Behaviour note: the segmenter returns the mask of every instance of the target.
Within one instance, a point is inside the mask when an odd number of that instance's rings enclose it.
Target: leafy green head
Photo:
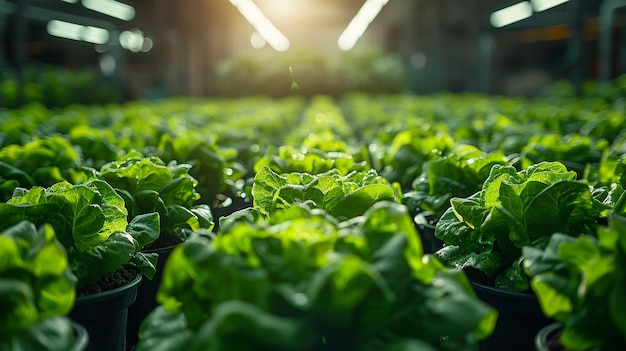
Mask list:
[[[8,225],[24,220],[28,220],[40,225],[48,223],[54,228],[58,238],[67,251],[71,269],[78,279],[79,286],[96,281],[105,274],[114,272],[123,265],[133,265],[150,277],[154,274],[155,257],[147,256],[140,252],[143,247],[155,240],[159,232],[159,214],[154,212],[137,216],[127,223],[127,212],[123,200],[110,185],[101,180],[92,180],[83,184],[73,185],[66,182],[60,182],[48,188],[34,187],[29,190],[19,188],[7,203],[0,204],[0,210]]]
[[[200,198],[200,194],[196,191],[197,181],[187,173],[191,168],[190,164],[171,162],[167,165],[157,156],[144,157],[139,151],[131,151],[123,157],[103,165],[97,174],[98,178],[104,180],[116,189],[123,190],[135,196],[144,192],[157,191],[166,206],[173,204],[189,207]]]
[[[132,220],[136,215],[156,212],[160,215],[160,234],[173,236],[183,241],[187,238],[186,230],[212,229],[214,223],[210,208],[206,205],[193,205],[201,196],[195,189],[198,183],[189,173],[192,165],[173,161],[166,165],[161,159],[156,156],[145,157],[137,151],[132,151],[116,161],[107,163],[98,171],[94,171],[93,178],[107,181],[124,200],[125,206],[128,211],[128,217]]]
[[[480,190],[484,182],[488,178],[491,168],[495,165],[508,165],[512,161],[501,151],[486,153],[473,145],[457,144],[445,156],[427,161],[424,165],[422,174],[413,181],[412,186],[414,190],[405,192],[403,196],[403,203],[416,212],[423,210],[436,215],[440,215],[450,207],[450,198],[455,197],[466,197]]]
[[[564,328],[560,336],[560,343],[570,350],[583,350],[606,351],[626,348],[626,305],[624,298],[626,291],[626,217],[621,213],[613,213],[608,227],[600,228],[596,237],[585,235],[576,238],[560,233],[553,234],[546,249],[524,247],[524,269],[531,278],[531,286],[538,298],[544,314],[563,324]]]
[[[64,317],[74,307],[76,279],[70,268],[65,250],[56,239],[54,230],[49,224],[37,228],[32,222],[22,221],[15,225],[2,229],[0,236],[0,349],[31,349],[68,350],[74,336],[68,319]]]
[[[81,177],[79,169],[80,159],[80,154],[72,144],[60,135],[47,138],[36,138],[23,145],[12,144],[0,149],[0,200],[5,201],[10,198],[13,191],[16,187],[30,187],[35,185],[50,186],[60,181],[77,182]]]
[[[423,255],[418,235],[405,207],[389,201],[380,201],[362,215],[345,221],[340,221],[321,209],[311,209],[304,205],[295,205],[268,218],[240,217],[239,221],[232,222],[216,238],[198,233],[173,251],[168,260],[157,299],[163,305],[145,321],[140,332],[142,339],[138,350],[146,350],[157,345],[163,345],[164,328],[175,329],[176,339],[167,343],[166,350],[185,348],[196,349],[285,350],[379,350],[391,347],[395,341],[409,339],[428,345],[435,350],[471,350],[477,348],[477,341],[489,335],[493,329],[496,313],[477,299],[462,272],[445,268],[436,258]]]
[[[447,264],[462,268],[472,268],[481,272],[489,279],[495,280],[495,287],[516,291],[523,291],[529,288],[527,279],[521,270],[522,246],[545,247],[552,233],[561,232],[576,235],[583,233],[593,233],[598,224],[598,219],[612,206],[594,199],[590,186],[576,179],[576,174],[558,162],[543,162],[518,171],[510,166],[494,165],[481,190],[467,198],[454,198],[450,199],[451,207],[442,216],[436,227],[435,235],[445,242],[444,248],[436,254]]]
[[[323,209],[329,214],[339,219],[352,218],[361,215],[375,203],[382,200],[394,201],[398,199],[397,192],[387,180],[377,174],[375,170],[355,171],[343,175],[336,169],[331,169],[326,172],[318,174],[301,173],[295,172],[280,174],[276,173],[268,166],[263,166],[255,176],[252,192],[253,198],[253,205],[262,215],[271,216],[276,212],[290,207],[296,204],[307,203],[312,207]]]

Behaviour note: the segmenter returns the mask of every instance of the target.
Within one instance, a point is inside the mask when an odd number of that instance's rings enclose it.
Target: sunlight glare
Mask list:
[[[260,49],[266,46],[266,41],[258,32],[254,32],[251,36],[250,40],[251,42],[251,46],[256,49]]]

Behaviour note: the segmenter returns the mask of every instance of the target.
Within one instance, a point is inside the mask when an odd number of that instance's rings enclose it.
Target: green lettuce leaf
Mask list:
[[[308,203],[313,207],[324,209],[330,214],[339,218],[351,218],[361,214],[376,202],[386,200],[395,200],[395,193],[388,181],[381,177],[373,170],[361,172],[352,172],[344,176],[334,169],[324,173],[313,175],[306,173],[288,173],[281,176],[266,166],[262,168],[256,175],[252,190],[254,207],[267,216],[279,210],[287,208],[295,204]]]
[[[523,246],[545,247],[552,233],[559,232],[574,236],[593,233],[598,225],[598,221],[610,206],[593,196],[593,188],[581,181],[576,180],[576,174],[560,162],[543,162],[519,171],[510,166],[494,165],[491,170],[480,191],[466,198],[452,198],[450,202],[451,206],[441,217],[435,228],[435,236],[444,241],[444,249],[436,254],[447,264],[454,267],[478,269],[485,277],[493,278],[497,286],[506,290],[523,291],[528,289],[528,280],[519,265]]]
[[[127,211],[124,205],[124,201],[108,183],[97,179],[93,179],[83,184],[73,185],[66,182],[57,183],[48,188],[34,187],[29,190],[16,191],[15,195],[5,204],[0,204],[0,212],[12,221],[30,220],[38,224],[50,223],[58,234],[58,238],[67,251],[72,271],[77,277],[79,286],[96,281],[105,274],[114,272],[123,265],[135,264],[150,278],[154,273],[154,257],[144,256],[140,252],[142,248],[155,240],[159,233],[160,215],[155,212],[135,216],[129,224],[127,220]]]
[[[17,224],[1,230],[0,238],[0,341],[0,347],[10,345],[9,340],[13,340],[14,345],[28,345],[34,341],[35,336],[47,329],[50,333],[49,337],[66,337],[65,341],[72,339],[59,331],[69,325],[68,321],[56,317],[66,316],[74,306],[75,296],[76,278],[71,272],[66,251],[56,239],[54,230],[49,224],[37,228],[32,222],[22,221]],[[59,329],[52,328],[48,320],[59,320]]]

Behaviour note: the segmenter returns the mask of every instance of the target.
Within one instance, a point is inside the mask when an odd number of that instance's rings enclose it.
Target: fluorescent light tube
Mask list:
[[[266,41],[274,49],[281,52],[286,51],[290,45],[289,41],[274,25],[251,0],[229,0],[239,11],[244,17]]]
[[[337,42],[339,48],[346,51],[351,49],[361,37],[382,9],[388,2],[388,0],[367,0],[341,34]]]
[[[101,28],[90,26],[83,26],[81,33],[81,40],[95,44],[104,44],[108,42],[109,38],[109,34],[108,30]]]
[[[108,30],[102,28],[90,26],[85,26],[73,23],[57,20],[50,20],[47,25],[47,32],[51,35],[63,38],[88,42],[96,44],[104,44],[108,42],[109,38],[109,34]]]
[[[82,0],[83,6],[91,10],[102,13],[109,16],[123,20],[128,21],[132,20],[135,16],[135,9],[131,6],[117,1],[111,0]]]
[[[536,12],[541,12],[557,6],[567,2],[570,0],[531,0],[532,4],[533,7]]]
[[[47,32],[51,35],[63,38],[82,41],[81,34],[83,27],[82,25],[66,22],[58,20],[50,20],[47,25]]]
[[[531,17],[533,13],[533,9],[529,1],[524,1],[494,12],[490,15],[490,21],[493,26],[498,28],[503,27],[522,20]]]

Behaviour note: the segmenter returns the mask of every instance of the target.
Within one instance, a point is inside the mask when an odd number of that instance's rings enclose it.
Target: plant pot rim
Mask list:
[[[550,351],[547,345],[547,341],[549,336],[555,331],[563,327],[562,323],[552,323],[545,326],[538,331],[535,338],[535,346],[537,351]]]
[[[532,293],[524,292],[515,292],[497,288],[479,283],[470,280],[471,285],[477,290],[500,296],[505,296],[508,298],[515,298],[515,299],[531,301],[537,300],[536,296]]]
[[[142,273],[137,273],[134,279],[130,282],[124,285],[117,288],[94,294],[83,296],[76,298],[75,306],[79,306],[86,303],[90,303],[98,301],[110,299],[118,296],[124,294],[127,290],[132,288],[140,283],[143,277]]]
[[[84,326],[74,321],[71,321],[71,325],[75,332],[75,337],[74,342],[70,350],[71,351],[81,351],[85,350],[89,342],[89,336],[88,332]]]
[[[182,241],[182,242],[175,244],[163,247],[152,248],[148,249],[142,249],[141,252],[144,253],[157,253],[157,254],[170,251],[174,249],[176,247],[184,243],[186,241]]]

